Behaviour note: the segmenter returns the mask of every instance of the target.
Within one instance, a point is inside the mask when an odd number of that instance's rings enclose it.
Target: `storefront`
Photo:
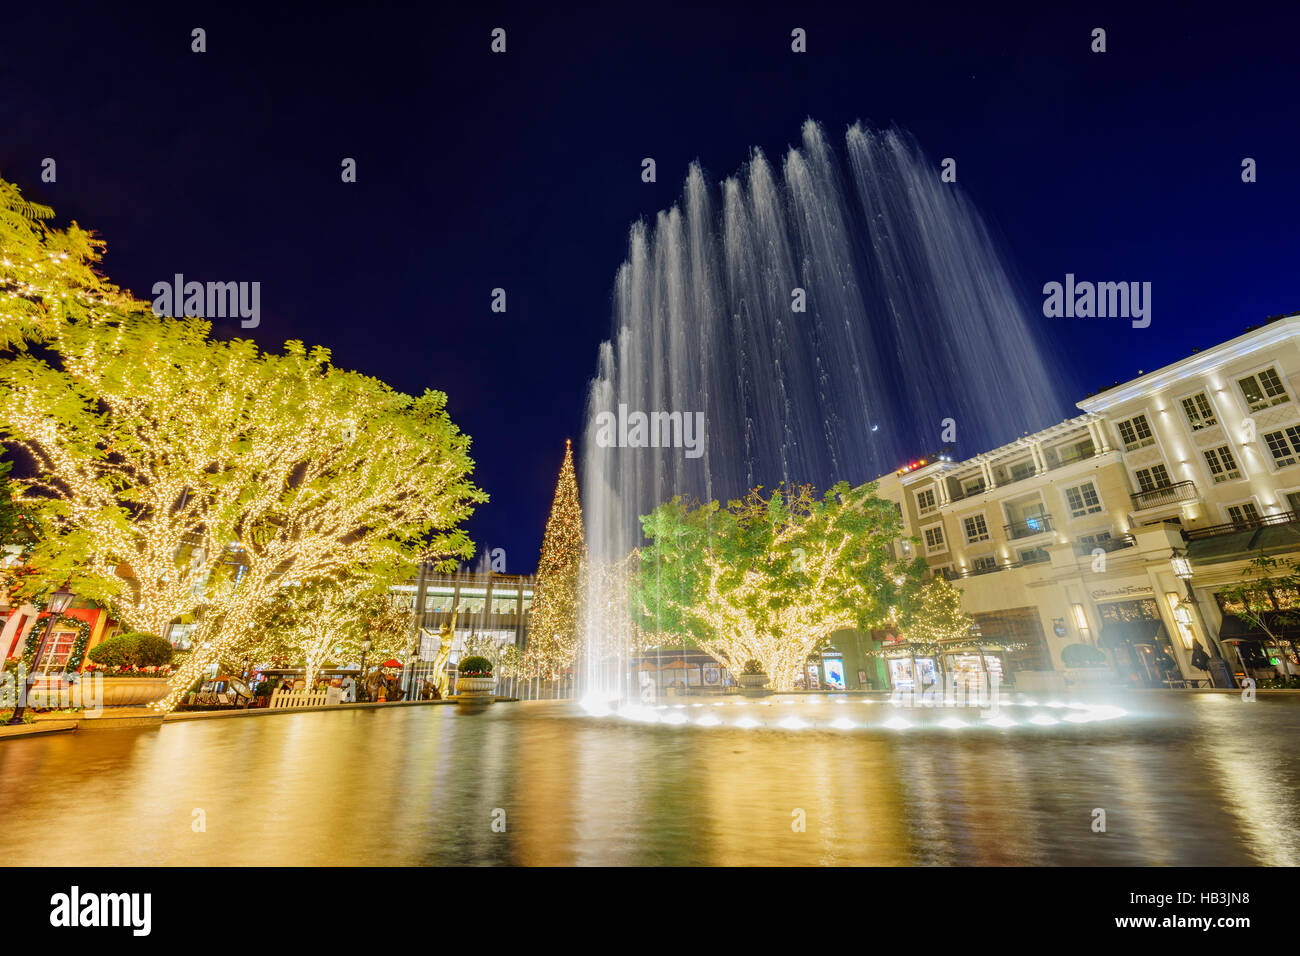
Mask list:
[[[891,689],[909,691],[917,689],[915,675],[920,675],[920,690],[937,684],[939,679],[937,665],[933,657],[914,657],[909,656],[887,657],[886,663]]]
[[[1161,687],[1178,678],[1179,674],[1173,647],[1162,620],[1154,597],[1135,599],[1096,605],[1102,624],[1098,646],[1111,654],[1119,679],[1134,686]]]
[[[845,661],[842,653],[834,648],[828,648],[806,660],[802,677],[796,679],[796,689],[819,690],[845,690],[847,686]]]
[[[945,668],[949,676],[949,682],[968,689],[982,687],[988,682],[989,686],[1005,684],[1005,674],[1001,654],[964,648],[955,652],[945,655]]]
[[[1277,610],[1257,612],[1259,621],[1251,620],[1249,615],[1239,616],[1245,609],[1216,593],[1215,598],[1222,613],[1220,640],[1238,678],[1249,676],[1257,679],[1300,674],[1300,659],[1297,655],[1297,647],[1300,643],[1300,611],[1294,608],[1295,599],[1283,592],[1270,596]]]

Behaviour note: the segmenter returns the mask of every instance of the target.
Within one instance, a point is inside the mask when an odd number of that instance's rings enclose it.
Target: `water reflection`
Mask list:
[[[0,746],[0,822],[11,864],[245,864],[802,865],[1011,864],[1295,865],[1300,862],[1300,766],[1290,753],[1300,727],[1300,699],[1262,697],[1256,704],[1213,695],[1145,695],[1122,702],[1129,716],[1098,724],[952,730],[918,724],[903,732],[881,728],[882,709],[868,731],[676,726],[584,717],[565,701],[499,705],[473,717],[439,706],[171,723],[156,731],[64,735],[8,741]],[[843,709],[824,702],[820,719],[875,710],[856,701]],[[691,724],[724,708],[684,708]],[[1106,810],[1106,833],[1092,831],[1094,808]]]

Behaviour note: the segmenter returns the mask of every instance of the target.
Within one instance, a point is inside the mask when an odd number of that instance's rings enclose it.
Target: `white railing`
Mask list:
[[[286,709],[304,707],[331,706],[341,703],[342,689],[334,686],[318,691],[277,689],[272,695],[270,703],[270,709]]]

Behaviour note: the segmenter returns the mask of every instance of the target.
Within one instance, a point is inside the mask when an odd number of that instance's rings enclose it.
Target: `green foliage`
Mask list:
[[[1300,676],[1294,675],[1289,675],[1284,677],[1280,677],[1262,678],[1258,680],[1258,687],[1261,689],[1300,689]]]
[[[1235,615],[1254,628],[1262,630],[1279,643],[1290,643],[1279,639],[1277,630],[1300,625],[1300,565],[1289,559],[1272,557],[1262,552],[1246,567],[1240,580],[1221,589],[1218,594],[1224,605],[1224,610]]]
[[[0,462],[0,549],[14,544],[28,550],[35,543],[36,533],[35,525],[29,516],[29,509],[20,507],[15,501],[15,497],[20,493],[20,488],[8,477],[12,467],[12,462]]]
[[[735,671],[749,658],[759,659],[778,690],[789,690],[808,656],[826,643],[836,630],[881,626],[903,611],[920,590],[926,568],[924,559],[896,559],[891,543],[902,536],[902,519],[893,503],[875,496],[875,484],[852,488],[842,481],[819,497],[810,486],[778,490],[765,499],[758,489],[723,509],[716,501],[693,506],[676,497],[642,518],[643,531],[652,544],[641,551],[639,570],[630,588],[638,625],[648,632],[690,637]]]
[[[1105,654],[1100,650],[1090,645],[1078,643],[1067,645],[1062,651],[1062,660],[1065,666],[1074,668],[1081,667],[1104,666],[1107,662]]]
[[[50,207],[25,200],[16,186],[0,178],[0,350],[24,350],[30,342],[42,343],[56,337],[60,324],[72,321],[95,321],[139,307],[96,271],[105,244],[74,222],[65,230],[55,229],[46,222],[55,214]]]
[[[139,633],[124,633],[103,641],[89,652],[89,660],[107,667],[146,667],[167,665],[172,662],[174,650],[169,641],[156,635]]]
[[[490,677],[493,673],[493,663],[485,657],[475,655],[463,658],[458,664],[457,671],[459,675],[470,677]]]
[[[764,673],[762,664],[757,660],[751,658],[744,663],[741,673],[744,675],[759,675]]]

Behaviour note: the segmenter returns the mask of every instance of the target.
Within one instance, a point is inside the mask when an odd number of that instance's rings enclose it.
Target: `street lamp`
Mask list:
[[[1211,632],[1202,615],[1191,584],[1193,569],[1187,552],[1175,549],[1171,553],[1170,561],[1173,574],[1185,584],[1187,601],[1190,606],[1202,633],[1206,635],[1210,648],[1212,658],[1209,664],[1209,671],[1215,686],[1230,687],[1235,686],[1226,662],[1223,658],[1218,641]]]
[[[21,725],[37,667],[42,660],[45,648],[54,630],[57,620],[72,602],[73,595],[70,591],[58,590],[51,595],[47,604],[49,619],[44,633],[36,648],[32,663],[32,671],[26,674],[22,696],[18,703],[7,725]]]

